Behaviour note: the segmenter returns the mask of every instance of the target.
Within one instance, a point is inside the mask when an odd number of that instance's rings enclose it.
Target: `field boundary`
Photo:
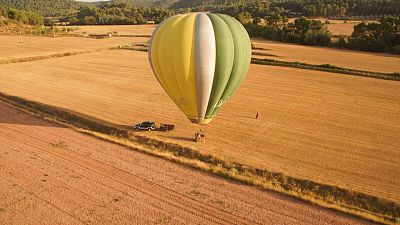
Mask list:
[[[51,54],[47,55],[39,56],[35,56],[19,58],[12,59],[0,60],[0,65],[5,64],[9,64],[27,62],[41,60],[64,57],[77,55],[82,54],[87,54],[91,53],[100,52],[106,50],[113,49],[109,47],[105,47],[107,48],[101,48],[88,50],[82,51],[74,51],[58,53]]]
[[[108,141],[133,148],[133,149],[177,162],[227,178],[243,182],[244,183],[257,186],[265,189],[280,192],[298,199],[346,213],[365,219],[385,224],[393,224],[400,221],[400,204],[390,200],[326,184],[319,183],[314,181],[296,178],[283,174],[224,160],[175,143],[170,143],[137,134],[121,128],[116,125],[103,123],[100,122],[81,114],[72,112],[65,109],[44,104],[5,94],[0,91],[0,101],[41,118],[55,122],[87,134],[90,134]]]
[[[313,70],[343,74],[358,76],[390,80],[400,81],[400,73],[387,73],[367,71],[347,68],[337,66],[329,64],[321,64],[319,65],[315,64],[311,64],[299,62],[282,61],[278,60],[270,59],[252,58],[252,64],[266,65],[275,66],[289,67],[296,68],[300,69]],[[260,54],[255,54],[258,55]]]
[[[368,71],[346,68],[333,65],[329,64],[322,64],[318,65],[299,62],[282,61],[273,59],[251,58],[251,64],[275,66],[288,67],[308,70],[312,70],[342,74],[357,76],[368,77],[372,78],[389,80],[400,81],[400,72],[392,73],[387,73]],[[148,52],[148,45],[141,43],[135,43],[128,46],[108,47],[88,50],[82,51],[74,51],[58,53],[48,55],[27,57],[19,58],[12,59],[0,60],[0,65],[5,64],[9,64],[26,62],[57,58],[65,57],[83,54],[87,54],[91,53],[100,52],[106,50],[128,50],[137,51]],[[257,52],[253,52],[253,55],[268,56],[274,56],[269,54]],[[261,48],[253,48],[256,49],[263,49]]]

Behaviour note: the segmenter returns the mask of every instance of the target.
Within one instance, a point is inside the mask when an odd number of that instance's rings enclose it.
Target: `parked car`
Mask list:
[[[139,131],[140,130],[144,130],[148,131],[155,130],[156,126],[155,128],[155,123],[150,121],[144,121],[144,122],[134,125],[134,129]]]
[[[161,123],[160,126],[159,130],[161,131],[165,131],[167,132],[175,129],[175,126],[172,124],[165,124]]]

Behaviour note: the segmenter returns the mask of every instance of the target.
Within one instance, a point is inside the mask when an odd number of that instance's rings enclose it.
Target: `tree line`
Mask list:
[[[250,36],[255,36],[262,37],[268,39],[277,41],[295,43],[307,45],[314,45],[327,46],[331,44],[331,39],[332,35],[327,29],[324,23],[319,20],[311,20],[304,17],[299,18],[292,22],[288,23],[288,18],[284,15],[277,13],[272,15],[265,18],[265,25],[259,17],[255,19],[251,20],[245,16],[241,12],[236,18],[244,25]]]
[[[349,17],[380,17],[386,15],[400,15],[400,1],[396,0],[211,0],[180,0],[173,4],[170,8],[177,9],[187,8],[193,11],[210,11],[228,14],[232,16],[244,12],[250,13],[253,17],[266,16],[269,14],[278,12],[283,13],[288,16],[299,16],[316,17],[320,16],[325,17],[334,17],[338,18]]]
[[[76,16],[72,16],[66,17],[62,20],[69,22],[73,25],[91,25],[98,24],[102,25],[125,24],[144,24],[148,21],[153,21],[156,23],[160,23],[164,19],[176,13],[172,10],[154,7],[137,7],[125,2],[106,2],[98,6],[90,5],[82,6],[77,13]]]
[[[288,19],[285,15],[277,14],[265,17],[265,23],[259,17],[252,19],[249,13],[241,13],[235,17],[244,25],[250,36],[257,36],[272,40],[309,45],[330,46],[349,49],[376,52],[388,52],[400,54],[400,17],[386,16],[382,17],[378,22],[363,22],[354,26],[354,31],[350,37],[341,36],[337,41],[332,41],[332,35],[327,29],[325,23],[319,20],[314,20],[303,17],[296,19],[294,22],[288,23]]]
[[[281,7],[290,12],[300,13],[304,16],[314,17],[318,16],[327,17],[347,17],[351,16],[362,17],[379,17],[385,15],[400,15],[400,1],[396,0],[289,0],[278,2],[274,4],[277,7]]]
[[[363,22],[355,26],[352,34],[347,40],[343,38],[338,40],[337,46],[347,48],[358,50],[370,51],[377,52],[391,52],[396,54],[400,54],[400,17],[385,16],[379,20],[379,23],[367,23]]]

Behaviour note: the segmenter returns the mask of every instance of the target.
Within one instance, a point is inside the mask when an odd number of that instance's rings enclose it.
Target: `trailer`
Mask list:
[[[159,129],[161,131],[168,132],[175,129],[175,125],[171,124],[165,124],[161,123]]]

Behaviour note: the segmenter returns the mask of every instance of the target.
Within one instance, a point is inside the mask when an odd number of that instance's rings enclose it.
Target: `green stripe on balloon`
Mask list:
[[[243,80],[249,68],[251,61],[251,42],[249,37],[246,31],[242,25],[235,19],[229,16],[221,14],[217,14],[228,26],[232,35],[234,44],[234,61],[232,71],[229,80],[221,97],[220,102],[212,114],[213,117],[220,111],[221,107],[232,95],[238,88],[240,84]]]
[[[221,97],[224,92],[225,88],[228,83],[231,73],[233,65],[234,59],[234,43],[232,35],[230,30],[227,24],[218,16],[214,14],[207,14],[211,21],[212,22],[215,34],[216,46],[216,65],[213,83],[211,94],[207,109],[206,118],[211,118],[215,116],[214,112],[217,105]]]

